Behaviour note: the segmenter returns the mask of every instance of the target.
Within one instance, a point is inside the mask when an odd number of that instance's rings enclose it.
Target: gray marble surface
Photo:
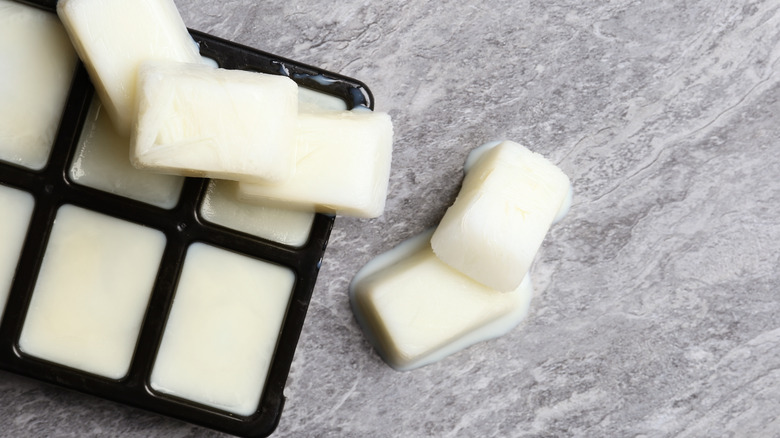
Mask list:
[[[779,0],[543,1],[424,2],[310,1],[177,1],[187,26],[362,80],[374,91],[377,109],[392,114],[396,135],[387,210],[374,220],[338,218],[286,388],[287,404],[276,437],[780,437],[780,153]],[[569,216],[550,231],[531,273],[537,290],[528,319],[505,337],[477,345],[434,365],[403,373],[392,370],[372,350],[350,313],[346,287],[357,270],[374,256],[437,223],[459,189],[463,161],[469,150],[487,141],[505,138],[521,142],[555,161],[572,179],[576,197]],[[216,437],[222,434],[0,372],[0,436]]]

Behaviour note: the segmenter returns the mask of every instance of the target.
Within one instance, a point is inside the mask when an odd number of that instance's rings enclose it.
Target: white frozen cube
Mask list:
[[[46,165],[57,131],[75,69],[77,57],[65,31],[55,14],[11,0],[0,0],[0,160],[33,169],[41,169]]]
[[[165,60],[185,62],[202,62],[197,45],[189,34],[173,0],[60,0],[57,5],[57,12],[89,74],[98,94],[117,130],[122,135],[129,135],[135,112],[136,73],[141,63],[148,60]]]
[[[131,162],[137,167],[186,176],[202,176],[222,179],[273,182],[284,181],[292,175],[295,164],[295,135],[297,116],[297,85],[287,77],[246,71],[218,69],[200,64],[150,62],[143,65],[139,71],[138,86],[138,120],[131,139]]]
[[[295,274],[290,268],[240,254],[203,243],[194,243],[188,249],[149,381],[154,390],[242,416],[251,416],[257,410],[272,363],[295,283]]]
[[[439,259],[471,278],[493,289],[504,291],[515,290],[523,280],[551,224],[567,201],[570,188],[569,179],[560,169],[538,153],[534,153],[518,143],[504,141],[486,152],[467,173],[456,201],[446,212],[431,239],[432,248]]]
[[[366,111],[334,111],[330,112],[302,113],[298,116],[296,165],[294,175],[287,181],[280,184],[255,184],[241,180],[237,187],[239,200],[271,205],[279,204],[287,207],[326,213],[368,218],[380,216],[384,210],[390,171],[393,136],[392,123],[389,114]]]
[[[527,276],[518,288],[510,292],[496,291],[476,282],[440,261],[433,253],[429,245],[430,231],[408,240],[371,261],[360,270],[350,285],[350,299],[353,311],[366,336],[387,363],[398,370],[409,370],[435,362],[478,342],[502,336],[519,324],[526,316],[533,294],[531,283]]]

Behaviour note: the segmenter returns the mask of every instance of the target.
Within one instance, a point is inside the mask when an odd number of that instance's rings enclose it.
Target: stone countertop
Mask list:
[[[374,220],[337,218],[285,392],[288,398],[276,437],[645,437],[780,436],[780,152],[780,1],[576,1],[392,2],[224,1],[177,1],[188,27],[362,80],[374,93],[377,110],[390,112],[395,124],[395,148],[386,213]],[[531,271],[536,293],[527,320],[503,338],[478,344],[445,360],[411,372],[396,372],[384,364],[366,341],[349,308],[347,286],[355,272],[371,258],[437,223],[458,192],[464,159],[470,149],[494,139],[513,139],[547,156],[570,176],[576,194],[570,214],[550,231]],[[1,372],[0,377],[0,436],[30,436],[215,437],[223,434]]]

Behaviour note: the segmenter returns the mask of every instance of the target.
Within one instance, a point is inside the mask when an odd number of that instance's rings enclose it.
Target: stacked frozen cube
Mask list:
[[[375,218],[383,213],[389,178],[393,131],[391,119],[387,114],[368,111],[298,111],[298,86],[289,77],[215,68],[203,61],[172,0],[126,2],[118,0],[63,0],[58,3],[57,11],[117,131],[132,138],[130,160],[136,167],[162,173],[233,180],[236,191],[240,180],[242,198],[261,205],[283,205],[287,208]]]
[[[502,335],[515,326],[525,317],[533,292],[528,272],[532,262],[549,228],[555,220],[565,214],[571,195],[569,179],[559,168],[540,155],[517,143],[505,141],[480,150],[481,155],[467,172],[460,193],[435,230],[406,242],[371,262],[360,271],[350,286],[350,296],[354,313],[372,343],[383,358],[394,368],[407,370],[428,364],[480,341]]]

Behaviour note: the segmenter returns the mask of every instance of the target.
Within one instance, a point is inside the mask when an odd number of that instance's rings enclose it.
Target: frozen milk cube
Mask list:
[[[431,239],[432,248],[438,258],[455,269],[490,288],[502,291],[515,290],[523,280],[550,226],[567,200],[570,188],[569,179],[559,168],[540,155],[514,142],[504,141],[486,152],[467,173],[456,201],[446,212]]]
[[[219,69],[200,64],[153,62],[144,64],[139,71],[138,92],[138,120],[131,139],[131,160],[136,167],[189,176],[204,176],[223,179],[274,182],[284,181],[292,175],[295,163],[295,135],[297,115],[297,84],[287,77],[246,71]]]
[[[134,119],[135,109],[136,76],[139,65],[146,60],[165,60],[185,62],[202,62],[197,45],[190,36],[172,0],[60,0],[57,4],[57,12],[89,74],[101,101],[105,104],[110,118],[121,135],[128,136]]]
[[[245,201],[269,204],[279,204],[303,210],[368,218],[380,216],[384,210],[390,170],[393,136],[392,123],[389,114],[366,111],[333,111],[331,112],[301,113],[298,118],[296,163],[294,175],[287,181],[279,184],[258,184],[242,181],[238,183],[238,198]]]
[[[54,14],[10,0],[0,0],[0,160],[37,170],[43,168],[47,162],[61,118],[77,61],[77,56],[62,25]]]
[[[528,277],[512,292],[496,291],[476,282],[440,261],[429,247],[430,231],[413,238],[374,259],[361,269],[350,284],[350,299],[353,311],[366,336],[387,363],[398,370],[408,370],[432,363],[478,342],[503,335],[520,323],[526,315],[533,293]]]
[[[19,341],[19,347],[25,354],[112,379],[121,379],[128,371],[166,242],[164,234],[160,231],[68,204],[58,210],[42,261]]]
[[[295,282],[295,274],[288,268],[201,243],[195,243],[189,247],[150,379],[151,386],[154,390],[248,417],[257,411]]]

